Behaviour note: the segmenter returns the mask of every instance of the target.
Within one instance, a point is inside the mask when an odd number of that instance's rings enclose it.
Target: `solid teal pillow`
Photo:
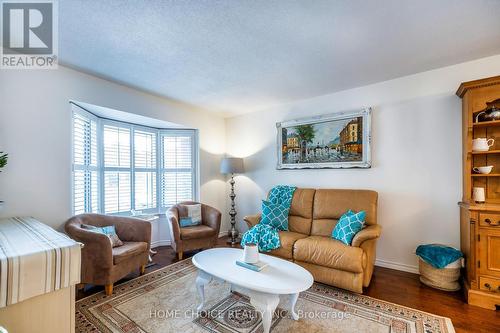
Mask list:
[[[262,214],[260,223],[262,224],[269,225],[279,230],[284,231],[288,231],[288,221],[289,207],[277,204],[272,203],[268,201],[262,200]]]
[[[332,232],[332,238],[341,241],[347,245],[351,245],[354,237],[360,230],[362,230],[365,224],[366,212],[362,211],[355,213],[349,209],[347,212],[343,214],[339,221]]]
[[[201,221],[197,222],[193,221],[193,218],[191,217],[181,217],[179,223],[181,228],[185,227],[196,226],[201,224]]]

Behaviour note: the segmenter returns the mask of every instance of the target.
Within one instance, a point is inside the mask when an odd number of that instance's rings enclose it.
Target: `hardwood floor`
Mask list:
[[[364,294],[372,297],[439,315],[451,318],[457,333],[464,332],[482,332],[487,333],[500,332],[500,311],[493,311],[467,305],[464,301],[461,292],[446,292],[433,289],[421,284],[416,274],[408,273],[376,266],[370,286],[365,290]],[[158,247],[158,253],[153,258],[155,265],[146,268],[146,274],[178,261],[171,247]],[[77,300],[103,290],[103,287],[92,286],[77,292]],[[221,238],[218,245],[220,247],[226,246],[226,238]],[[139,270],[128,276],[124,281],[138,276]],[[183,257],[188,258],[197,252],[186,252]]]

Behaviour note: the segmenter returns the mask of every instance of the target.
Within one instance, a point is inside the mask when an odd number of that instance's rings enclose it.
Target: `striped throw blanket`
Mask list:
[[[74,285],[80,282],[81,252],[80,244],[50,227],[30,217],[0,219],[0,308],[23,301],[30,298]]]

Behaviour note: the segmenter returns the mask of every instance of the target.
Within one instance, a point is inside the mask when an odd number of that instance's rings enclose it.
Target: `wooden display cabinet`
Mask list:
[[[477,114],[485,109],[487,102],[491,102],[500,98],[500,76],[485,79],[462,83],[458,89],[457,94],[462,99],[463,191],[463,197],[460,203],[460,215],[461,249],[465,256],[464,291],[468,303],[474,305],[494,310],[500,308],[500,121],[475,122]],[[472,152],[472,140],[476,138],[494,138],[495,142],[488,152]],[[481,187],[485,189],[485,203],[477,203],[472,200],[472,187]],[[492,165],[493,169],[491,173],[486,175],[473,173],[473,167]]]

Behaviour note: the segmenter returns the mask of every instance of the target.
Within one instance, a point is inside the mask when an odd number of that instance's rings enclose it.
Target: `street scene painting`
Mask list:
[[[278,169],[293,168],[329,168],[370,167],[370,121],[371,109],[364,109],[360,112],[342,113],[276,124],[278,128]]]

